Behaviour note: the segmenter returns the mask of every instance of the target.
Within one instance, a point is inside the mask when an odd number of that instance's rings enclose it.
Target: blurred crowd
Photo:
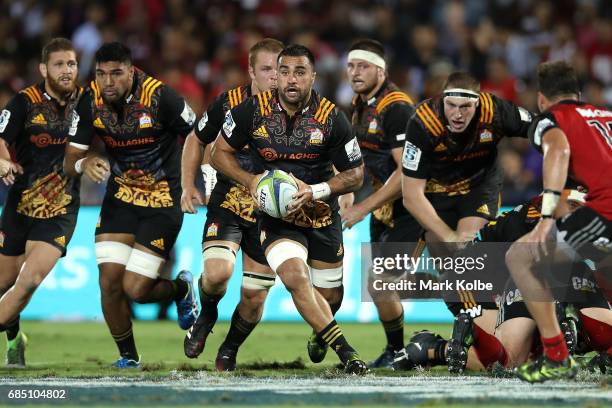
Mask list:
[[[449,72],[459,69],[467,70],[481,80],[483,89],[518,103],[535,112],[535,68],[540,61],[563,59],[571,61],[579,73],[583,86],[583,99],[599,105],[612,105],[612,8],[609,0],[383,0],[376,1],[358,0],[71,0],[38,1],[34,0],[0,0],[0,107],[5,105],[15,92],[39,79],[38,66],[41,46],[53,37],[62,36],[72,39],[79,55],[81,85],[92,79],[93,55],[102,42],[120,40],[131,48],[136,65],[178,90],[199,115],[219,92],[247,81],[247,49],[262,37],[275,37],[287,43],[301,43],[312,49],[317,58],[317,89],[345,108],[350,103],[352,92],[345,76],[347,46],[355,39],[366,36],[381,41],[387,48],[390,78],[417,101],[435,95]],[[503,201],[507,205],[515,204],[539,191],[541,183],[541,159],[525,140],[511,140],[502,145],[500,157],[506,172]],[[82,198],[83,204],[100,204],[103,192],[100,187],[85,185]]]

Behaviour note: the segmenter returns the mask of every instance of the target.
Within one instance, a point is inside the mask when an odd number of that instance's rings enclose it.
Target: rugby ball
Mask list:
[[[291,176],[287,173],[281,170],[268,171],[259,181],[256,189],[259,207],[264,212],[274,218],[283,218],[287,216],[289,203],[293,200],[292,196],[298,191],[298,186]]]

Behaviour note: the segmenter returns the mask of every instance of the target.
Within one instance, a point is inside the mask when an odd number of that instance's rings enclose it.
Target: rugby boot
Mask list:
[[[184,339],[184,354],[189,358],[197,358],[204,350],[206,340],[208,336],[212,331],[217,319],[211,320],[207,319],[202,311],[193,325],[189,329]]]
[[[352,357],[347,360],[344,366],[344,372],[348,374],[359,375],[365,375],[369,371],[367,366],[365,362],[361,359],[357,353],[354,353]]]
[[[216,370],[221,372],[230,371],[235,371],[236,367],[236,359],[238,350],[227,347],[222,344],[218,352],[215,362],[215,366]]]
[[[186,330],[190,328],[194,323],[198,315],[199,309],[193,284],[193,277],[190,271],[186,270],[181,270],[175,279],[184,281],[187,285],[188,289],[186,295],[181,299],[176,301],[177,305],[178,323],[181,329]]]
[[[461,313],[456,316],[453,327],[452,336],[448,343],[448,347],[446,353],[446,361],[448,365],[448,369],[450,373],[460,374],[464,372],[467,363],[468,355],[468,350],[474,341],[473,332],[473,322],[470,316],[465,313]]]
[[[602,352],[597,354],[592,358],[588,362],[586,366],[589,371],[594,372],[597,367],[603,375],[612,371],[612,356],[607,352]]]
[[[413,334],[405,348],[402,349],[395,354],[393,364],[393,370],[400,371],[410,370],[418,367],[428,367],[445,364],[445,349],[447,341],[439,335],[427,330],[422,330]],[[433,358],[429,358],[429,350],[433,350]]]
[[[389,345],[387,345],[381,354],[373,361],[368,364],[368,367],[373,369],[382,368],[393,368],[394,357],[396,353],[394,349]]]
[[[318,340],[316,333],[313,332],[309,338],[307,343],[307,347],[308,355],[312,363],[319,363],[324,360],[327,353],[329,347],[328,344],[321,345]]]
[[[556,303],[556,312],[560,328],[563,334],[570,354],[575,354],[578,342],[578,332],[577,325],[578,319],[576,315],[574,307],[571,305],[564,305],[560,303]]]
[[[123,369],[141,369],[142,367],[140,361],[137,361],[133,359],[130,359],[126,357],[120,357],[118,360],[111,365],[112,368]]]
[[[25,333],[19,332],[15,339],[7,342],[6,361],[6,368],[25,368],[26,364],[25,359],[25,351],[28,339]]]
[[[545,356],[541,356],[535,361],[529,362],[522,365],[516,369],[515,374],[520,379],[532,383],[540,383],[548,380],[561,379],[572,379],[576,376],[578,369],[578,365],[571,355],[568,358],[561,362],[554,361]]]

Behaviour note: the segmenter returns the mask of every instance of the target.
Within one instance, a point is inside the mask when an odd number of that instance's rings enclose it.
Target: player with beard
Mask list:
[[[24,89],[11,100],[0,115],[0,159],[4,162],[3,181],[11,185],[0,221],[0,295],[0,331],[7,331],[7,366],[25,367],[25,354],[26,336],[20,331],[19,314],[25,308],[35,291],[52,269],[60,257],[64,256],[76,224],[79,201],[79,179],[69,179],[63,171],[64,149],[73,120],[73,110],[83,91],[76,84],[78,70],[75,50],[69,40],[57,37],[44,46],[39,69],[44,81]],[[8,146],[15,146],[17,164],[10,161]]]
[[[231,371],[235,369],[238,350],[260,320],[263,312],[263,306],[269,290],[274,285],[275,275],[268,265],[260,243],[257,228],[257,214],[254,203],[248,189],[220,173],[207,205],[207,214],[202,243],[203,272],[199,281],[200,302],[202,310],[195,324],[191,327],[184,340],[184,350],[187,357],[194,358],[203,352],[206,339],[213,328],[218,316],[218,304],[224,295],[234,269],[236,253],[242,248],[242,263],[243,275],[240,301],[233,314],[228,334],[219,349],[215,364],[218,371]],[[276,88],[277,76],[276,66],[278,53],[283,49],[283,43],[269,38],[258,42],[249,50],[249,73],[252,83],[222,93],[210,106],[186,141],[183,151],[182,164],[182,192],[181,206],[184,212],[195,213],[193,201],[203,205],[202,199],[195,186],[195,176],[205,148],[213,143],[222,127],[225,113],[253,95]],[[236,153],[242,169],[254,174],[262,173],[261,167],[255,167],[248,148]],[[208,173],[206,182],[211,179],[212,174]]]
[[[564,61],[541,64],[538,69],[538,106],[542,114],[538,116],[530,128],[529,135],[535,147],[543,152],[543,182],[542,219],[533,230],[514,243],[506,255],[506,262],[513,278],[524,299],[527,308],[537,324],[544,352],[542,358],[517,368],[517,377],[529,382],[542,382],[550,379],[571,378],[575,376],[578,367],[568,350],[555,315],[554,299],[550,289],[552,280],[559,281],[558,265],[570,259],[589,259],[597,265],[597,269],[609,277],[612,266],[612,181],[608,174],[612,165],[612,111],[579,101],[580,90],[575,70]],[[571,213],[563,214],[555,213],[563,187],[569,177],[587,188],[586,205]],[[607,331],[609,337],[611,332],[609,324]],[[542,272],[544,265],[549,271]]]
[[[315,79],[314,56],[310,50],[300,45],[292,45],[285,48],[278,56],[278,89],[259,94],[227,112],[221,134],[213,146],[212,163],[221,172],[248,188],[252,196],[256,199],[256,188],[262,174],[254,175],[242,169],[234,154],[248,144],[256,162],[266,170],[279,169],[293,174],[299,189],[290,205],[291,214],[280,220],[262,213],[259,226],[260,241],[271,269],[278,275],[292,296],[296,308],[317,334],[319,343],[327,342],[338,355],[347,372],[361,375],[367,371],[366,365],[346,340],[332,315],[329,304],[318,290],[313,289],[312,283],[318,280],[327,282],[323,288],[342,279],[343,247],[341,225],[336,196],[356,190],[361,186],[363,178],[363,164],[357,140],[352,136],[348,121],[332,102],[318,95],[312,88]],[[308,277],[312,267],[313,282]],[[335,176],[333,166],[339,172]]]
[[[350,48],[348,56],[347,73],[352,88],[355,93],[352,104],[352,125],[363,155],[366,173],[364,179],[368,182],[359,192],[346,194],[340,197],[340,211],[344,227],[350,228],[370,213],[370,242],[417,242],[421,229],[402,205],[401,196],[401,157],[405,140],[406,125],[414,112],[413,103],[409,96],[399,90],[396,85],[388,81],[387,77],[384,47],[379,42],[369,39],[357,40]],[[386,335],[387,344],[382,354],[374,361],[369,364],[370,368],[391,367],[395,353],[404,347],[404,317],[402,305],[397,295],[393,298],[377,296],[378,292],[371,290],[370,293],[375,304]]]
[[[444,87],[442,95],[422,102],[416,107],[416,113],[407,126],[405,146],[402,159],[403,168],[402,187],[404,205],[426,232],[426,239],[430,253],[434,256],[445,256],[462,242],[471,241],[478,230],[496,217],[501,198],[500,194],[503,175],[497,160],[497,144],[503,137],[512,136],[526,137],[531,118],[530,113],[512,103],[485,92],[480,92],[480,84],[469,74],[458,72],[449,75]],[[482,311],[466,303],[464,307],[460,302],[448,306],[456,317],[453,332],[453,337],[447,354],[450,372],[461,372],[465,367],[468,349],[466,341],[470,336],[471,319],[478,319],[476,323],[490,334],[494,331],[496,313],[488,308]],[[467,300],[474,296],[470,293],[460,293]]]
[[[191,132],[196,116],[186,102],[172,89],[132,65],[130,49],[117,42],[103,44],[96,53],[95,79],[77,107],[77,117],[66,152],[65,171],[73,178],[82,173],[98,184],[111,173],[96,230],[96,257],[100,271],[100,282],[103,314],[120,353],[120,358],[112,365],[117,368],[140,368],[140,358],[135,346],[128,300],[145,303],[174,300],[177,304],[179,326],[187,330],[193,323],[197,315],[197,303],[192,285],[192,277],[190,271],[181,271],[175,280],[161,279],[159,272],[168,258],[182,225],[183,215],[180,209],[180,148],[176,139]],[[87,151],[95,134],[104,142],[111,163]]]

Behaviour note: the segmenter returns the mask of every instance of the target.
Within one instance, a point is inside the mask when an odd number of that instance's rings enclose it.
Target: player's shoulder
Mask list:
[[[44,98],[43,94],[40,89],[38,84],[34,84],[20,90],[16,97],[22,98],[26,101],[32,104],[38,104],[43,102]]]
[[[612,111],[608,108],[604,106],[595,105],[585,102],[574,100],[564,100],[550,107],[548,111],[554,114],[564,114],[569,113],[578,115],[585,119],[592,119],[602,117],[612,117]]]
[[[253,110],[258,111],[261,116],[267,116],[271,114],[275,99],[274,91],[269,90],[267,91],[263,91],[255,94],[250,97],[247,102],[238,105],[236,109],[247,111]]]
[[[493,124],[494,115],[500,110],[501,99],[491,93],[480,91],[479,96],[480,122],[484,124]]]
[[[410,96],[406,93],[400,90],[398,87],[391,83],[388,83],[379,98],[376,104],[376,113],[381,114],[390,108],[398,106],[407,105],[413,106],[414,102]]]
[[[443,123],[443,114],[441,111],[441,102],[440,98],[431,98],[422,101],[416,106],[414,120],[419,124],[421,129],[428,134],[435,137],[440,137],[445,131]]]
[[[146,107],[150,107],[152,103],[154,96],[158,93],[162,92],[162,90],[169,89],[162,81],[139,70],[137,70],[135,74],[138,76],[138,80],[140,83],[140,91],[138,96],[140,104]]]
[[[102,99],[101,92],[97,84],[93,79],[89,84],[89,85],[86,92],[93,101],[95,105],[99,107],[103,105],[103,101]]]
[[[242,85],[228,90],[222,93],[220,98],[218,100],[219,103],[227,104],[228,108],[231,109],[239,105],[249,98],[247,85]]]
[[[315,98],[313,105],[314,117],[316,121],[322,124],[327,124],[329,120],[333,120],[338,115],[339,111],[335,103],[331,99],[316,93]]]

